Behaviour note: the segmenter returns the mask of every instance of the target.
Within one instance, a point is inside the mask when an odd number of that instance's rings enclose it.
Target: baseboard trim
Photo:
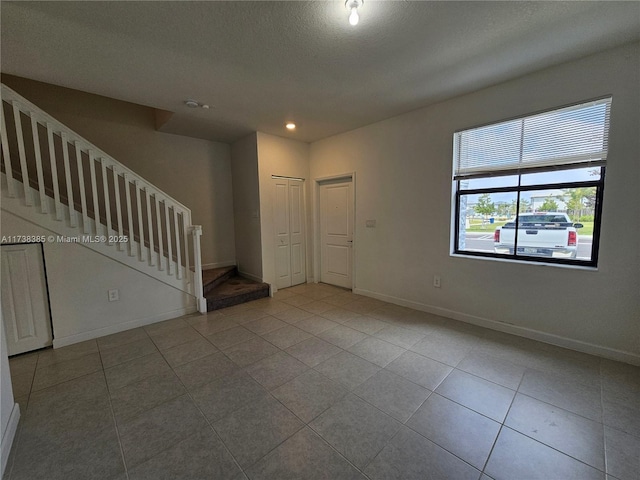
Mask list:
[[[373,298],[398,305],[429,313],[498,331],[511,334],[593,355],[634,365],[640,366],[640,356],[631,352],[615,349],[541,331],[497,321],[452,310],[412,301],[397,297],[361,289],[354,288],[353,293]]]
[[[20,408],[18,403],[14,403],[6,428],[2,436],[1,445],[1,456],[0,477],[3,477],[5,471],[12,446],[15,438],[20,417]]]
[[[262,278],[252,274],[239,270],[238,272],[240,275],[256,282],[263,283],[263,279]]]
[[[54,338],[53,343],[53,348],[58,348],[116,333],[134,328],[144,326],[162,321],[171,319],[198,312],[196,304],[183,308],[166,312],[148,317],[141,318],[110,326],[86,332],[59,338]]]
[[[227,267],[236,265],[236,261],[234,260],[227,260],[229,261],[217,262],[213,263],[203,264],[202,267],[203,270],[207,270],[215,268]]]

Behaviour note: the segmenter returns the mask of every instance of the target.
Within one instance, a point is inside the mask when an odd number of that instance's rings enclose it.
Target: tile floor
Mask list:
[[[640,476],[640,368],[631,366],[476,327],[363,297],[326,285],[304,285],[281,291],[274,297],[208,314],[184,317],[62,348],[19,356],[10,360],[15,395],[23,414],[4,480],[66,479],[217,479],[453,479],[638,480]]]

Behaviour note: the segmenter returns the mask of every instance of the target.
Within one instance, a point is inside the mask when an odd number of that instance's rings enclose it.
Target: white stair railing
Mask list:
[[[191,224],[191,210],[163,192],[30,102],[3,84],[1,88],[2,101],[0,138],[3,162],[0,166],[7,182],[6,197],[20,200],[21,206],[37,208],[40,214],[49,214],[64,226],[78,229],[78,233],[101,237],[112,247],[114,253],[137,258],[141,270],[182,289],[195,297],[199,312],[206,312],[206,301],[203,297],[200,238],[202,231],[200,226]],[[189,268],[192,257],[194,269]]]

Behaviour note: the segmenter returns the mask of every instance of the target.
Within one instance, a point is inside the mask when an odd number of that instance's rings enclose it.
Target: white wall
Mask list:
[[[6,340],[2,320],[1,307],[0,310],[0,440],[0,449],[1,453],[0,460],[0,478],[4,472],[15,433],[20,414],[19,405],[14,401],[7,351]]]
[[[72,129],[163,191],[192,210],[192,223],[203,226],[202,245],[202,263],[211,266],[233,264],[235,256],[230,148],[228,144],[162,133],[155,130],[155,110],[152,108],[9,75],[2,75],[2,82]]]
[[[80,244],[45,242],[44,255],[54,336],[54,348],[166,319],[173,318],[195,311],[194,299],[185,293],[96,252]],[[49,236],[51,232],[24,220],[6,211],[2,211],[2,235],[40,235]],[[120,301],[108,302],[109,289],[118,289]]]
[[[275,284],[275,246],[274,215],[275,191],[272,180],[272,175],[300,178],[305,179],[305,195],[307,199],[307,205],[310,205],[309,164],[309,144],[268,134],[257,132],[257,137],[261,215],[262,259],[263,278],[266,283]],[[308,213],[307,218],[307,278],[312,277],[312,273],[310,257],[311,248],[310,237],[310,216]]]
[[[234,143],[231,147],[231,164],[233,187],[233,208],[235,231],[235,241],[236,261],[240,272],[255,280],[262,281],[263,276],[262,265],[261,234],[261,212],[259,186],[258,165],[257,134],[254,133]]]
[[[311,179],[356,171],[356,261],[355,286],[358,291],[459,318],[631,361],[640,362],[640,177],[640,88],[640,45],[634,44],[565,64],[311,144],[310,163]],[[609,157],[606,175],[599,267],[597,271],[503,262],[451,256],[452,140],[454,131],[609,94],[613,95]],[[442,277],[442,289],[432,287],[434,273]],[[377,228],[365,228],[365,219],[377,219]]]

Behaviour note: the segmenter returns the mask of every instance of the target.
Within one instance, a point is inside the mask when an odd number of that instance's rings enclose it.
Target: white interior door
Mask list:
[[[45,347],[52,344],[52,335],[50,315],[46,290],[46,282],[41,248],[40,244],[24,244],[20,245],[3,245],[1,249],[1,276],[2,314],[9,356]]]
[[[278,289],[300,284],[306,281],[305,217],[304,184],[302,180],[279,178],[274,178],[275,198],[274,206],[275,258],[276,285]]]
[[[282,179],[278,178],[274,179],[275,187],[274,221],[275,235],[275,262],[276,286],[278,289],[292,286],[291,273],[291,246],[290,223],[289,196],[289,184],[287,179]]]
[[[291,285],[298,285],[306,282],[306,266],[305,229],[306,217],[305,212],[304,189],[303,181],[290,179],[289,182],[289,201],[291,264]]]
[[[327,283],[346,288],[352,289],[352,253],[354,210],[352,192],[352,180],[320,184],[320,227],[321,249],[321,281]]]

